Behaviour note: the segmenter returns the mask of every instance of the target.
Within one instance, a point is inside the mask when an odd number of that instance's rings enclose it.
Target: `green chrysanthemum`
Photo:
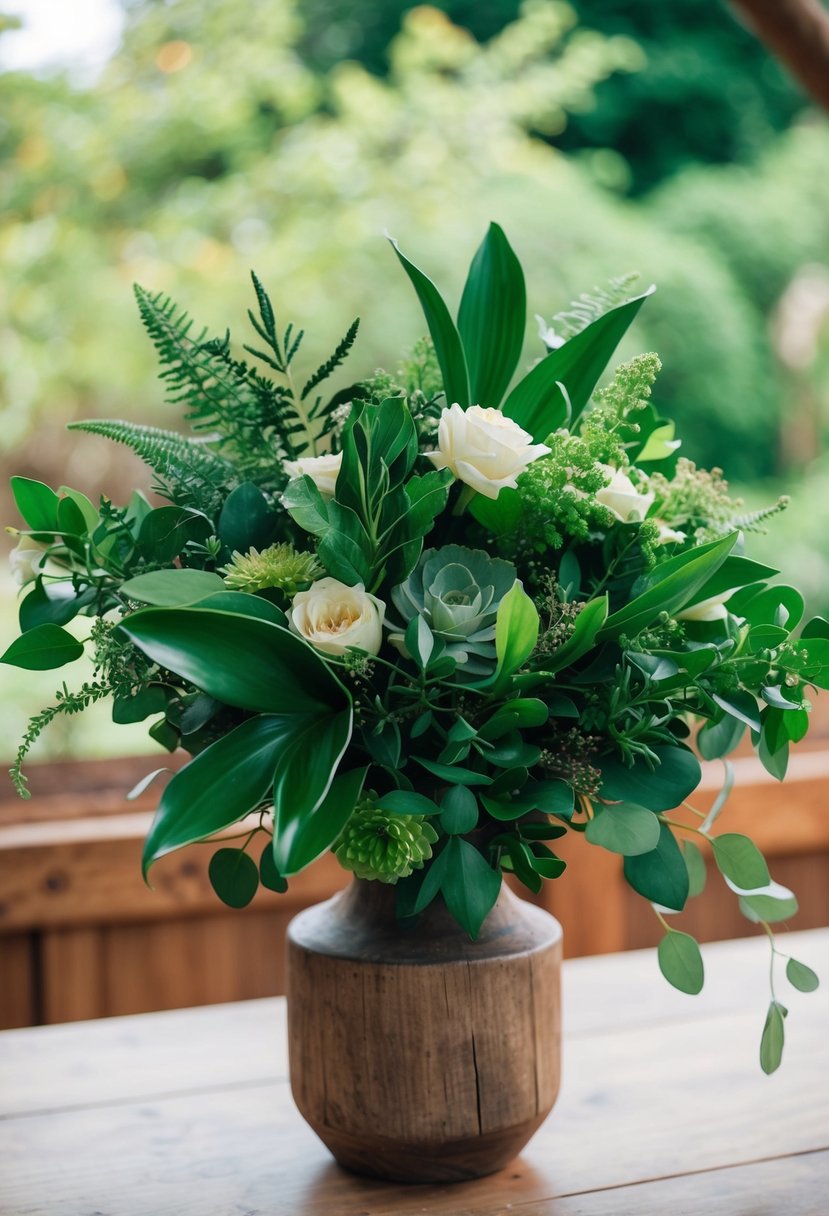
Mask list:
[[[307,588],[325,572],[314,554],[297,552],[289,543],[274,544],[261,552],[252,547],[246,555],[234,551],[232,560],[223,570],[226,584],[229,589],[249,593],[275,588],[290,596]]]
[[[400,878],[408,877],[414,869],[420,869],[432,853],[431,845],[438,839],[436,831],[424,817],[394,814],[379,807],[358,807],[350,819],[333,851],[341,865],[358,877],[393,884]]]

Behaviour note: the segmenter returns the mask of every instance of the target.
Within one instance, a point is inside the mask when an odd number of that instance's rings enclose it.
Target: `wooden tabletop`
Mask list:
[[[767,999],[768,946],[765,938],[705,946],[706,988],[701,997],[687,997],[669,988],[658,973],[654,951],[574,960],[565,964],[564,1084],[554,1113],[513,1166],[487,1179],[458,1185],[405,1187],[359,1179],[340,1171],[294,1109],[287,1080],[284,1002],[277,999],[0,1033],[0,1211],[5,1216],[389,1216],[504,1216],[829,1216],[829,930],[780,936],[780,946],[821,972],[824,986],[814,995],[787,991],[781,968],[780,995],[790,1010],[783,1067],[770,1078],[759,1071],[758,1045]]]

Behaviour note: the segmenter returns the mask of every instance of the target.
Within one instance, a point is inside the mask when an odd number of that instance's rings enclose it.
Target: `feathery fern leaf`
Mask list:
[[[300,399],[304,401],[312,390],[329,377],[348,355],[356,339],[360,321],[356,317],[330,357],[321,364],[305,384],[301,392]]]
[[[239,478],[232,464],[208,446],[206,440],[187,437],[173,431],[116,420],[90,419],[70,423],[69,428],[103,436],[131,448],[155,473],[156,481],[153,488],[164,497],[180,506],[197,506],[209,514],[217,513],[229,491],[238,484]]]

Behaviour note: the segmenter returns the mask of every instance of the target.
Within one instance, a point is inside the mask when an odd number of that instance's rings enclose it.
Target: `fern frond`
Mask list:
[[[547,330],[541,318],[539,320],[542,340],[552,349],[580,333],[590,324],[609,311],[630,298],[631,291],[639,276],[636,271],[610,280],[606,287],[595,287],[591,293],[582,293],[577,300],[572,301],[569,308],[552,316],[554,324],[551,330]]]
[[[771,518],[781,513],[790,505],[790,498],[786,496],[781,496],[776,503],[736,517],[730,521],[732,529],[739,529],[750,532],[766,532],[761,525]]]
[[[347,356],[355,342],[359,327],[360,319],[356,318],[329,358],[320,365],[304,386],[299,399],[304,400],[314,388],[328,378]]]
[[[129,447],[153,470],[156,480],[153,489],[177,505],[198,507],[209,515],[218,512],[229,491],[240,481],[232,463],[206,445],[207,440],[190,438],[173,431],[116,420],[90,419],[70,423],[68,429],[96,434]]]
[[[28,788],[28,780],[22,770],[29,751],[41,734],[57,716],[79,714],[92,703],[103,699],[111,694],[113,689],[107,682],[86,683],[75,692],[70,692],[64,683],[63,689],[56,694],[56,703],[46,708],[30,719],[9,772],[12,781],[19,796],[24,799],[29,799],[31,794]]]

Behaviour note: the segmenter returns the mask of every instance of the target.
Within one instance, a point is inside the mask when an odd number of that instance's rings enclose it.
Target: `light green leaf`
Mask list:
[[[813,970],[806,965],[793,958],[789,958],[786,969],[786,974],[789,981],[797,990],[806,993],[814,992],[819,986],[819,977]]]
[[[651,811],[631,803],[609,804],[598,809],[587,825],[585,834],[588,841],[615,853],[631,856],[650,852],[658,846],[660,834],[659,818]]]
[[[442,376],[447,406],[456,402],[465,410],[470,404],[468,373],[460,335],[440,294],[434,283],[403,254],[395,241],[391,240],[392,246],[415,289],[425,316]]]
[[[760,1053],[760,1061],[762,1070],[768,1075],[776,1071],[781,1062],[784,1043],[784,1020],[787,1010],[778,1002],[773,1000],[770,1004],[761,1038]]]
[[[739,907],[742,914],[753,923],[767,922],[776,923],[791,919],[798,911],[798,902],[793,892],[780,884],[773,881],[765,886],[752,890],[743,890],[726,878],[726,883],[739,897]]]
[[[707,867],[701,851],[692,841],[682,841],[682,851],[689,877],[689,898],[694,897],[702,893],[705,887],[707,879]]]
[[[497,224],[492,223],[471,264],[460,306],[458,324],[469,372],[470,401],[493,407],[499,405],[520,358],[526,322],[526,292],[522,268],[503,231]]]
[[[750,891],[767,885],[770,881],[768,870],[765,860],[756,845],[745,835],[734,833],[726,833],[713,838],[711,842],[716,863],[722,874],[743,891]]]
[[[698,943],[692,936],[672,929],[660,940],[658,948],[658,963],[663,975],[672,986],[685,993],[696,996],[701,990],[704,983],[704,966]]]
[[[579,417],[619,342],[631,324],[650,291],[609,311],[541,360],[513,389],[503,406],[503,412],[532,434],[535,440],[542,440],[567,420],[568,406],[572,409],[571,424]]]
[[[497,665],[494,675],[479,685],[491,685],[494,692],[507,684],[510,676],[523,664],[532,653],[537,642],[539,630],[539,616],[532,599],[525,593],[521,581],[517,579],[498,607],[496,622],[496,644]]]
[[[224,580],[217,574],[197,569],[183,568],[162,570],[141,574],[124,582],[119,589],[126,597],[149,605],[170,607],[191,605],[215,593],[225,591]]]
[[[77,659],[83,654],[83,645],[64,629],[52,623],[44,623],[34,627],[13,641],[0,658],[0,662],[28,670],[45,670],[57,668]]]

